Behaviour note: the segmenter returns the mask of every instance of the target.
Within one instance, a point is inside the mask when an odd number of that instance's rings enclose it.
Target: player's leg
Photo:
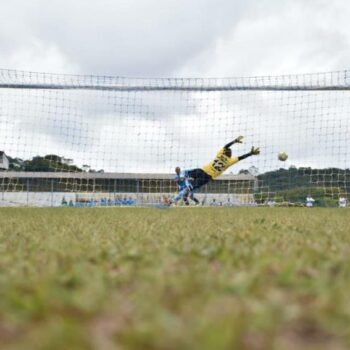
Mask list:
[[[200,203],[198,199],[196,198],[195,198],[193,190],[191,190],[189,194],[189,198],[197,204],[195,205],[199,205]]]
[[[170,198],[169,205],[176,203],[180,200],[184,200],[185,204],[188,205],[189,205],[188,202],[189,189],[187,187],[179,191],[177,195],[171,199]]]
[[[184,193],[183,200],[186,206],[189,206],[189,193],[191,192],[187,191]]]
[[[184,194],[183,190],[181,191],[179,191],[179,192],[175,197],[170,200],[171,203],[176,203],[183,198]]]

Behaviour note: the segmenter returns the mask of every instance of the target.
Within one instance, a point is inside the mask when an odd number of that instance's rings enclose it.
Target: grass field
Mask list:
[[[338,209],[229,208],[129,209],[9,209],[0,209],[0,348],[5,349],[213,349],[343,349],[350,347],[350,211]]]

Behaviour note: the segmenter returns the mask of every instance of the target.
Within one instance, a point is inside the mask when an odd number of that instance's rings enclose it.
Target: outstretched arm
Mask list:
[[[243,136],[240,136],[238,137],[234,140],[225,145],[224,148],[230,148],[233,144],[238,143],[242,143],[243,141]]]
[[[238,157],[239,161],[240,161],[253,155],[259,155],[260,153],[260,149],[253,146],[251,149],[252,150],[248,153]]]

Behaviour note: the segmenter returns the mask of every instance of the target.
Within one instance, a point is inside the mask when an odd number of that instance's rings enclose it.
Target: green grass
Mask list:
[[[350,211],[340,209],[226,208],[130,209],[9,209],[0,209],[0,348],[9,349],[198,349],[344,349],[350,346]]]

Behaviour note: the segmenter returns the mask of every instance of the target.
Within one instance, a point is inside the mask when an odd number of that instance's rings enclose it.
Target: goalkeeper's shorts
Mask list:
[[[195,190],[205,185],[212,180],[212,177],[206,173],[206,172],[199,168],[197,168],[195,169],[189,170],[187,173],[189,178],[190,177],[193,178],[192,187],[193,185],[193,190]]]

